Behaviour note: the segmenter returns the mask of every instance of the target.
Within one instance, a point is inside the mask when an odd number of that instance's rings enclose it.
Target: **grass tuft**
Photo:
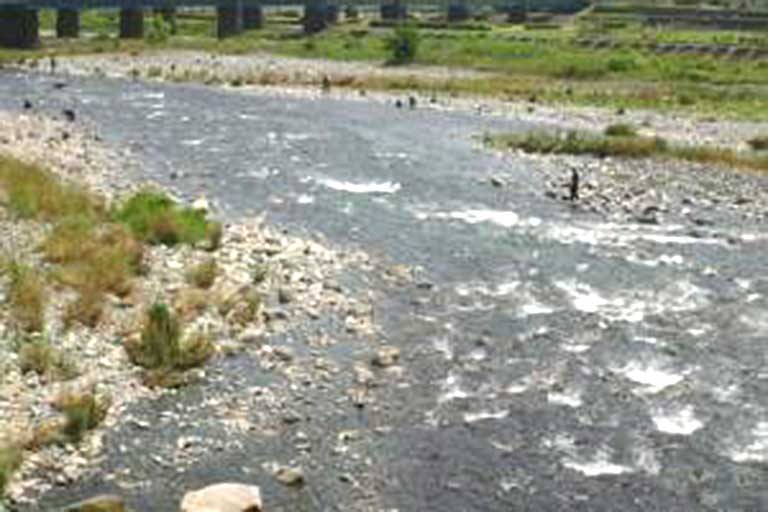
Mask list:
[[[100,399],[91,391],[64,394],[55,401],[54,406],[63,413],[65,419],[60,431],[61,437],[60,441],[78,443],[83,437],[86,432],[94,429],[106,418],[110,405],[110,400]]]
[[[8,297],[13,320],[17,328],[27,333],[43,331],[46,300],[44,284],[38,273],[28,266],[14,262],[9,265],[10,283]]]
[[[22,373],[33,372],[41,376],[44,376],[53,380],[69,380],[76,377],[79,373],[77,368],[73,361],[65,356],[62,352],[51,345],[49,341],[45,340],[38,340],[23,343],[19,350],[19,362]]]
[[[174,375],[194,367],[201,366],[213,355],[213,348],[207,337],[201,336],[193,337],[186,341],[182,342],[182,331],[177,318],[165,304],[155,304],[148,311],[140,339],[127,341],[125,347],[132,362],[148,370],[148,382],[162,383],[170,381],[176,383]]]
[[[219,270],[215,259],[212,258],[197,265],[190,269],[186,276],[188,283],[202,289],[209,289],[213,284],[219,272]]]
[[[6,487],[10,481],[12,476],[20,466],[22,461],[22,450],[16,444],[9,441],[4,441],[0,446],[0,497],[2,497]]]
[[[619,123],[615,124],[612,124],[606,127],[604,134],[609,137],[633,137],[637,136],[637,129],[632,125],[624,123]]]

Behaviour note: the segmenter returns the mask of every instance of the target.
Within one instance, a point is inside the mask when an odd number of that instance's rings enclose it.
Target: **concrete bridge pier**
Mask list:
[[[10,48],[32,48],[39,45],[39,20],[38,11],[19,5],[5,5],[0,8],[0,46]]]
[[[321,0],[307,0],[304,10],[303,27],[305,34],[312,34],[317,33],[326,29],[328,24],[328,4]]]
[[[261,29],[264,25],[264,15],[262,5],[255,3],[250,4],[243,5],[242,16],[242,26],[243,30]]]
[[[77,9],[67,8],[62,8],[57,11],[56,26],[56,34],[57,38],[78,38],[80,30],[80,14]]]
[[[455,1],[448,6],[447,17],[447,21],[452,23],[455,22],[461,22],[469,20],[471,16],[471,12],[469,7],[466,2],[459,0],[461,1]]]
[[[228,0],[217,5],[217,37],[220,39],[231,37],[241,33],[243,29],[243,6],[241,0]]]
[[[394,21],[397,20],[405,20],[407,17],[407,6],[400,0],[395,0],[389,3],[381,3],[380,12],[382,20]]]
[[[326,20],[328,24],[335,24],[339,22],[340,16],[340,9],[338,4],[327,4],[326,9]]]
[[[122,39],[140,39],[144,37],[144,14],[143,9],[132,7],[130,8],[123,8],[120,12],[120,22],[119,37]]]

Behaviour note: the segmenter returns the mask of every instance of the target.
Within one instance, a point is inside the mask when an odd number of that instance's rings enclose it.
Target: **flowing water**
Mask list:
[[[62,91],[53,91],[50,76],[5,74],[0,81],[0,108],[18,109],[23,96],[51,113],[70,106],[115,147],[129,147],[142,164],[142,175],[168,185],[190,198],[205,192],[229,218],[260,213],[292,232],[318,233],[339,247],[363,248],[385,261],[416,266],[418,286],[402,290],[378,290],[378,317],[388,341],[403,348],[403,382],[382,389],[379,415],[360,419],[354,411],[323,407],[339,390],[318,392],[303,403],[315,416],[304,432],[328,444],[315,449],[308,489],[294,494],[262,481],[272,510],[401,510],[405,511],[576,510],[705,510],[752,511],[768,509],[768,372],[765,368],[768,331],[765,227],[724,211],[717,213],[717,229],[694,237],[685,226],[612,222],[542,196],[543,179],[522,160],[483,151],[475,137],[485,131],[530,128],[520,122],[468,113],[397,109],[390,105],[350,100],[279,98],[191,86],[154,85],[104,79],[77,79]],[[175,422],[145,435],[125,429],[114,434],[103,468],[118,472],[130,467],[136,487],[122,489],[140,510],[173,510],[181,493],[191,485],[242,477],[241,469],[265,457],[292,456],[290,434],[266,439],[252,432],[239,438],[239,449],[210,454],[191,471],[180,475],[140,458],[176,441]],[[234,359],[219,364],[206,387],[144,407],[163,425],[163,415],[220,388],[235,395],[252,385],[281,385],[277,378],[261,373],[255,361]],[[371,465],[365,493],[345,480],[333,446],[339,429],[358,428],[371,433],[358,453]],[[96,477],[51,494],[53,504],[115,486]],[[140,435],[143,445],[134,454],[116,446]],[[511,186],[499,189],[488,185],[488,177],[502,172]],[[765,188],[765,180],[744,177]]]

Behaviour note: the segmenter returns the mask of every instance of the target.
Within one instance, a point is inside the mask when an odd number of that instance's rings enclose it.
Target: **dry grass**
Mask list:
[[[57,281],[78,290],[78,298],[68,306],[65,316],[65,321],[69,326],[76,321],[88,326],[96,326],[100,319],[105,295],[109,293],[124,296],[131,292],[133,278],[142,271],[143,247],[124,226],[113,224],[95,224],[88,219],[80,217],[66,218],[56,226],[44,244],[44,251],[48,260],[60,264],[53,274]]]
[[[55,400],[54,407],[63,413],[65,420],[60,430],[61,441],[76,443],[80,441],[86,432],[95,428],[106,418],[110,405],[110,401],[106,399],[99,399],[92,390],[84,392],[74,392],[63,394]]]
[[[22,452],[21,448],[11,441],[3,441],[0,445],[0,496],[1,498],[12,476],[22,463]]]
[[[77,368],[73,361],[65,356],[62,351],[54,347],[46,340],[41,340],[23,343],[19,350],[19,360],[20,368],[23,373],[32,372],[52,380],[69,380],[76,377],[79,373]]]
[[[26,333],[42,332],[44,327],[46,299],[45,286],[38,272],[25,265],[13,262],[9,265],[10,283],[8,294],[8,299],[13,322],[16,328]]]
[[[96,217],[104,211],[103,204],[81,188],[71,184],[64,183],[57,179],[49,172],[37,166],[26,164],[10,157],[0,156],[0,186],[7,194],[7,205],[9,209],[21,217],[49,221],[56,220],[69,215],[86,215]]]
[[[219,270],[215,259],[211,258],[195,266],[188,271],[186,277],[188,283],[202,289],[209,289],[213,284],[219,272]]]

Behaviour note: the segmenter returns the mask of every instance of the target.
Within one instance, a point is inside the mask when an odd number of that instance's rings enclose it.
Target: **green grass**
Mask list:
[[[622,123],[618,123],[607,126],[604,131],[605,135],[611,137],[633,137],[637,135],[637,129],[633,125]]]
[[[194,209],[181,207],[164,194],[150,191],[144,191],[136,194],[127,200],[114,214],[115,220],[127,226],[136,237],[151,244],[161,244],[169,246],[180,244],[195,244],[208,239],[211,244],[213,238],[220,238],[220,234],[215,234],[221,227],[206,219],[206,213]]]
[[[573,131],[561,133],[536,132],[494,135],[485,135],[484,140],[487,145],[497,148],[522,150],[527,153],[589,155],[600,157],[641,158],[660,157],[713,165],[764,172],[768,171],[768,156],[751,153],[738,152],[728,148],[704,146],[675,146],[658,137],[626,136],[605,136]]]

